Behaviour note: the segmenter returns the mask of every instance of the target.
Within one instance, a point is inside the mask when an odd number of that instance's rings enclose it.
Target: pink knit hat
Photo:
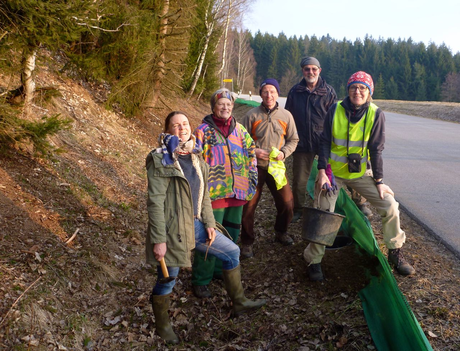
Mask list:
[[[350,76],[347,85],[347,89],[353,84],[361,84],[366,85],[369,89],[371,97],[372,96],[374,89],[374,84],[371,75],[363,71],[359,71]]]

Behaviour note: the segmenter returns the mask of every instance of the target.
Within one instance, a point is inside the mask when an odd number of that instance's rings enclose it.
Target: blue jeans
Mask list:
[[[216,230],[216,238],[212,245],[209,247],[208,254],[214,256],[223,262],[222,266],[223,270],[230,270],[236,268],[239,264],[240,249],[235,243],[220,232]],[[205,253],[208,248],[206,241],[208,237],[204,224],[196,218],[194,223],[195,235],[195,250]],[[161,281],[164,277],[160,266],[157,267],[158,277],[157,282],[152,291],[152,295],[166,295],[171,293],[175,283],[175,279],[167,283],[161,283]],[[179,272],[180,267],[168,267],[169,276],[176,278]]]

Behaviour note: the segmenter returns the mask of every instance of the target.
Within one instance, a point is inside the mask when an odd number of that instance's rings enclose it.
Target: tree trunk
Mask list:
[[[203,48],[200,55],[198,63],[190,89],[188,99],[189,97],[190,99],[194,92],[199,79],[200,78],[203,65],[209,44],[213,30],[214,26],[214,21],[209,22],[208,15],[208,11],[210,10],[207,10],[206,14],[205,25],[207,29],[206,32],[205,42],[204,43]]]
[[[222,63],[221,67],[218,72],[219,76],[223,71],[225,67],[226,63],[227,48],[228,32],[231,15],[232,5],[232,0],[228,0],[228,6],[226,20],[224,32],[223,48],[222,59]],[[222,75],[222,79],[224,78]]]
[[[21,77],[21,82],[24,88],[24,110],[25,116],[29,115],[31,111],[31,106],[33,101],[35,90],[35,83],[33,75],[35,69],[36,55],[37,52],[35,48],[31,53],[23,57],[23,71]]]
[[[206,29],[205,40],[198,62],[197,66],[194,72],[192,83],[188,95],[189,100],[193,94],[195,90],[202,71],[204,62],[212,35],[214,31],[214,27],[216,23],[218,14],[222,8],[222,4],[224,0],[220,0],[216,6],[211,6],[213,0],[209,0],[208,5],[206,12],[204,21]]]
[[[165,61],[166,41],[166,37],[168,26],[168,19],[167,14],[169,10],[170,0],[164,0],[163,4],[163,8],[160,15],[160,22],[159,41],[160,53],[155,74],[154,75],[154,82],[153,93],[151,103],[151,107],[154,107],[156,104],[160,95],[163,81],[165,74]]]

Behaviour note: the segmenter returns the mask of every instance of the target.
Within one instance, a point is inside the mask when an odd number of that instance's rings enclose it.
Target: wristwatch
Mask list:
[[[384,184],[384,183],[383,179],[374,179],[376,185]]]

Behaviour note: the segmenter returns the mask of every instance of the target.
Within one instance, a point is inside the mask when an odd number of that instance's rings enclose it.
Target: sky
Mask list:
[[[398,0],[345,1],[333,0],[318,1],[306,0],[254,0],[251,11],[245,15],[244,26],[254,34],[259,30],[263,33],[267,32],[276,36],[282,31],[288,37],[295,36],[315,35],[319,38],[328,34],[332,38],[340,41],[345,38],[352,42],[357,38],[364,39],[366,34],[376,39],[381,38],[385,40],[389,38],[406,40],[410,38],[416,43],[423,42],[427,46],[433,42],[438,46],[444,43],[455,54],[460,52],[460,0]]]

